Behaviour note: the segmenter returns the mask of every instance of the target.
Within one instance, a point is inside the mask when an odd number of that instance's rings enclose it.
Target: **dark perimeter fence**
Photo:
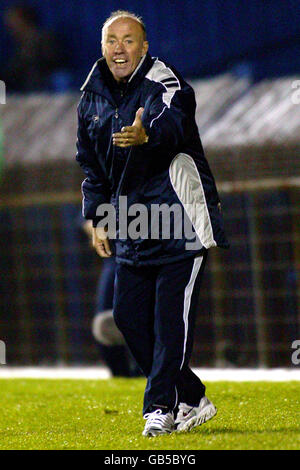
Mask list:
[[[96,344],[91,333],[91,322],[94,312],[96,282],[102,267],[101,260],[91,248],[79,220],[81,203],[80,184],[83,175],[74,162],[57,162],[50,164],[17,166],[7,169],[2,185],[2,200],[0,210],[1,252],[0,256],[1,274],[1,338],[6,344],[8,365],[33,364],[93,364],[101,362]],[[268,177],[227,182],[221,178],[221,165],[217,165],[217,156],[211,156],[222,201],[227,232],[231,245],[230,250],[211,249],[205,279],[200,292],[193,358],[193,364],[199,366],[291,366],[291,343],[300,336],[299,291],[300,237],[300,179],[291,175]],[[234,167],[233,157],[228,152],[227,156]],[[245,149],[244,158],[249,158]]]

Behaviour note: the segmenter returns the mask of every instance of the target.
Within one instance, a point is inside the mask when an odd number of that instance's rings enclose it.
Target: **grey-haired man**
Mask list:
[[[216,414],[216,409],[205,395],[205,387],[188,366],[192,351],[193,333],[200,285],[209,248],[217,246],[226,248],[228,244],[224,233],[219,199],[214,180],[204,155],[195,119],[195,99],[193,90],[173,68],[161,60],[150,56],[143,21],[131,13],[118,10],[104,23],[102,34],[102,48],[103,58],[97,61],[82,88],[83,94],[79,105],[78,148],[77,159],[87,176],[82,185],[84,217],[94,220],[93,238],[95,248],[100,256],[109,257],[114,253],[117,262],[115,286],[114,309],[115,320],[137,362],[147,378],[143,411],[146,423],[143,435],[154,436],[180,430],[188,430],[207,421]],[[179,222],[171,215],[169,237],[164,237],[162,227],[158,229],[158,236],[151,236],[151,223],[143,236],[120,238],[120,227],[123,222],[119,202],[121,196],[126,196],[130,211],[142,204],[149,215],[154,205],[179,206],[193,225],[197,248],[191,248],[184,230],[181,237],[176,237]],[[108,239],[100,209],[107,203],[112,204],[116,211],[117,227],[115,240]],[[127,224],[131,224],[132,218],[128,217]]]

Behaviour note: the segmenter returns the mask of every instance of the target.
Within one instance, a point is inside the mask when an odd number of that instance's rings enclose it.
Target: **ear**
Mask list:
[[[148,41],[143,41],[142,55],[144,56],[147,52],[149,48],[149,44]]]

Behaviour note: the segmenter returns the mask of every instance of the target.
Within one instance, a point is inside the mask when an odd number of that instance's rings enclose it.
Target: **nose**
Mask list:
[[[116,53],[120,53],[124,52],[124,47],[121,41],[119,41],[116,43],[115,52]]]

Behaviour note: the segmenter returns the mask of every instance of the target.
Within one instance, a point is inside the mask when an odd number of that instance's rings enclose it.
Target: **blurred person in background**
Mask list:
[[[205,395],[205,386],[189,366],[192,349],[197,303],[208,250],[212,246],[229,247],[224,232],[219,199],[213,176],[204,155],[195,119],[196,105],[194,91],[172,67],[149,55],[145,27],[140,17],[125,11],[116,11],[106,21],[102,29],[102,58],[96,62],[82,88],[83,93],[78,108],[77,160],[87,176],[82,185],[84,218],[93,220],[93,244],[100,257],[109,258],[115,252],[117,262],[114,301],[114,318],[138,364],[147,378],[144,400],[143,414],[146,421],[143,436],[153,436],[170,433],[176,430],[186,431],[206,422],[216,414],[216,408]],[[191,248],[186,246],[190,240],[185,231],[179,239],[174,233],[178,227],[173,225],[169,237],[163,238],[161,226],[158,238],[152,236],[149,223],[147,236],[131,237],[120,237],[120,226],[124,221],[120,209],[119,195],[126,195],[129,207],[141,202],[149,217],[152,205],[178,206],[182,212],[186,206],[193,225],[195,245]],[[115,243],[107,237],[104,219],[99,216],[99,209],[104,203],[106,207],[114,207],[119,221]],[[125,222],[128,230],[129,217]]]
[[[102,267],[96,291],[96,298],[95,315],[92,322],[92,333],[99,346],[100,355],[109,369],[113,376],[134,377],[140,376],[141,372],[130,352],[126,344],[122,334],[116,325],[113,316],[113,301],[114,289],[115,271],[116,265],[115,260],[112,256],[111,258],[102,258]],[[90,241],[92,240],[92,222],[84,220],[82,224],[82,228],[87,235]]]
[[[70,76],[66,70],[66,56],[62,45],[54,34],[40,28],[36,9],[30,6],[19,4],[7,9],[4,14],[4,22],[14,41],[14,53],[2,74],[2,77],[6,84],[8,92],[21,92],[25,93],[51,90],[56,91],[59,86],[63,88],[62,92],[69,86]]]

